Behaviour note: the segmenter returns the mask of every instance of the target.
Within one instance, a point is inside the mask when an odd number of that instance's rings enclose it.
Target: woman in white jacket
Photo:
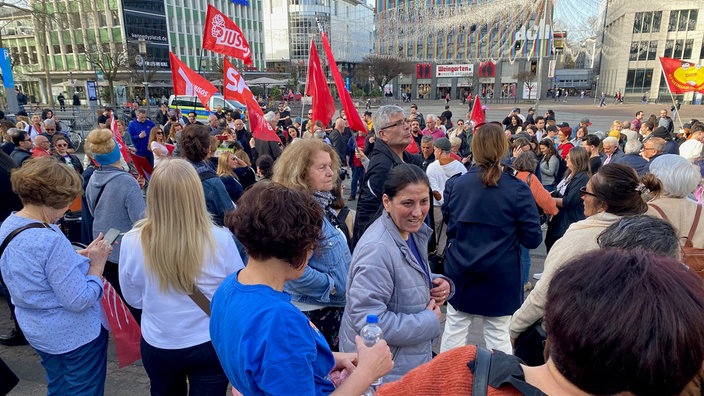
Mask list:
[[[141,325],[142,333],[141,352],[145,370],[151,380],[151,395],[187,395],[189,386],[191,394],[225,395],[228,382],[210,340],[209,327],[209,316],[191,296],[200,294],[209,300],[226,276],[244,267],[232,235],[228,230],[214,225],[206,207],[202,184],[194,166],[182,159],[163,160],[153,173],[147,195],[147,216],[122,238],[119,272],[124,297],[127,303],[143,310]]]

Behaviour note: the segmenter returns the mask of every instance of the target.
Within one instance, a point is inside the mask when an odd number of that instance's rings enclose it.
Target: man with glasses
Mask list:
[[[10,128],[7,132],[15,146],[11,154],[11,158],[16,162],[18,166],[22,166],[25,161],[31,157],[32,142],[29,135],[26,131],[15,128]]]
[[[192,124],[203,125],[203,123],[197,120],[197,117],[195,112],[189,112],[187,116],[188,120],[188,124]]]
[[[656,158],[664,153],[667,142],[666,140],[658,137],[651,137],[644,142],[643,147],[641,151],[641,156],[650,162],[652,162]]]
[[[376,219],[382,204],[383,186],[389,171],[394,167],[403,163],[410,163],[420,167],[422,161],[420,157],[409,154],[405,150],[412,138],[409,124],[406,119],[403,109],[394,105],[387,105],[379,108],[373,118],[377,136],[362,187],[357,209],[354,228],[354,236],[353,245],[357,242],[369,225]]]
[[[301,132],[307,131],[307,126],[310,121],[311,121],[313,113],[312,110],[308,110],[307,115],[307,119],[303,120],[301,127]]]
[[[44,129],[44,136],[46,136],[50,144],[52,149],[54,148],[54,141],[55,137],[64,137],[68,142],[68,148],[67,153],[71,154],[75,153],[75,150],[71,143],[68,135],[64,133],[57,130],[57,126],[56,122],[52,119],[47,119],[43,121]]]

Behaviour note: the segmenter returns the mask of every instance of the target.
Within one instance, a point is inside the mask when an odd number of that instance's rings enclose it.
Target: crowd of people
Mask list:
[[[86,140],[84,161],[79,160],[53,114],[37,114],[15,123],[0,122],[4,142],[0,154],[0,188],[3,193],[0,258],[0,282],[16,326],[0,343],[8,346],[29,344],[37,353],[46,372],[49,394],[103,394],[107,367],[108,328],[101,313],[102,277],[116,288],[141,328],[141,357],[154,395],[225,394],[229,383],[240,394],[362,394],[372,389],[379,395],[426,394],[472,394],[474,378],[489,375],[489,386],[507,394],[672,394],[698,387],[704,358],[704,287],[700,273],[679,247],[684,237],[691,249],[704,249],[704,221],[699,222],[702,199],[704,123],[694,119],[677,134],[666,110],[647,119],[638,111],[632,121],[614,121],[609,132],[591,131],[587,117],[573,128],[550,110],[542,116],[515,108],[502,120],[476,124],[470,118],[454,120],[448,104],[440,116],[390,105],[363,114],[364,131],[351,130],[343,110],[327,125],[313,118],[295,120],[284,101],[263,117],[277,133],[278,141],[264,140],[248,129],[244,114],[217,108],[203,124],[195,114],[162,108],[153,121],[139,108],[131,121],[117,120],[107,107]],[[543,359],[529,366],[513,355],[515,341],[537,324],[548,333]],[[82,215],[80,240],[70,240],[56,224],[77,202]],[[384,340],[367,346],[359,335],[371,314],[377,317]],[[547,251],[543,272],[530,279],[530,251],[544,243]],[[480,319],[485,348],[466,345],[469,326]],[[343,179],[351,177],[350,195],[344,194]],[[114,242],[103,239],[111,230],[119,233]],[[356,212],[345,204],[357,199]]]

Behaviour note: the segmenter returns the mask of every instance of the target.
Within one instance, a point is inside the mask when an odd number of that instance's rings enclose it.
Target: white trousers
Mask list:
[[[483,336],[487,349],[491,350],[493,349],[501,351],[507,354],[512,354],[512,347],[510,342],[509,329],[510,320],[511,316],[490,317],[478,315],[473,315],[458,311],[448,302],[444,331],[441,344],[440,353],[444,352],[454,348],[466,345],[470,326],[473,320],[480,318],[483,320]]]

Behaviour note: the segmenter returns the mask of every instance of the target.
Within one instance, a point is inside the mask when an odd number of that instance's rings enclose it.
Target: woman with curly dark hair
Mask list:
[[[369,349],[357,336],[357,354],[332,353],[324,337],[302,312],[291,303],[291,295],[284,293],[284,285],[301,277],[306,271],[308,260],[318,248],[324,227],[322,210],[310,193],[296,189],[287,188],[277,183],[269,182],[256,184],[241,197],[236,211],[227,217],[226,224],[245,247],[248,257],[247,267],[225,279],[213,297],[210,331],[213,344],[227,376],[235,388],[245,395],[273,394],[308,395],[361,395],[375,379],[387,373],[393,366],[390,350],[383,339]],[[333,383],[346,368],[348,376],[343,383]]]

